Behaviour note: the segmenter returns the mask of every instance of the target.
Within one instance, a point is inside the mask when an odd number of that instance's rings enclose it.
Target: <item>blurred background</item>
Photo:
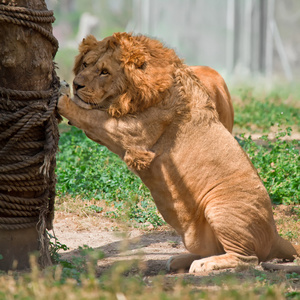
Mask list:
[[[48,8],[54,10],[56,21],[54,25],[54,34],[58,38],[60,45],[56,58],[59,68],[59,75],[67,80],[72,80],[71,72],[74,56],[76,55],[79,42],[88,34],[94,34],[99,40],[118,31],[131,31],[135,33],[141,33],[161,40],[169,47],[173,48],[182,59],[189,65],[208,65],[219,71],[227,81],[247,81],[251,79],[255,81],[272,82],[276,81],[297,82],[300,78],[300,0],[160,0],[46,0]]]

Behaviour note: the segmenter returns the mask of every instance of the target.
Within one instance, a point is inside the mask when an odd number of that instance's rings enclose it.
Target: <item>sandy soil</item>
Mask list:
[[[106,255],[104,259],[99,260],[99,272],[101,273],[118,261],[139,259],[142,263],[139,266],[143,271],[145,275],[156,275],[162,272],[166,272],[166,261],[173,255],[179,254],[186,251],[179,236],[170,227],[166,226],[157,230],[144,230],[132,228],[127,228],[117,223],[102,216],[88,216],[85,218],[72,213],[66,214],[59,211],[56,215],[54,224],[55,234],[59,242],[68,246],[69,251],[60,251],[63,259],[69,259],[79,254],[78,247],[83,247],[88,246],[96,250],[100,250]]]
[[[186,252],[180,237],[168,225],[158,229],[145,230],[128,227],[95,213],[94,214],[70,213],[62,211],[57,211],[55,217],[54,224],[55,234],[59,242],[68,246],[70,250],[61,252],[63,259],[69,259],[75,256],[79,255],[78,247],[85,247],[85,245],[96,250],[101,250],[105,255],[104,259],[99,260],[98,265],[98,273],[100,274],[109,268],[115,263],[119,261],[139,259],[139,267],[145,276],[151,276],[166,272],[166,262],[171,256]],[[300,223],[297,214],[293,213],[293,208],[281,205],[274,208],[274,214],[278,227],[279,232],[284,235],[288,232],[294,233],[294,242],[300,243],[300,236],[297,235],[300,231]],[[259,265],[257,268],[262,269]]]

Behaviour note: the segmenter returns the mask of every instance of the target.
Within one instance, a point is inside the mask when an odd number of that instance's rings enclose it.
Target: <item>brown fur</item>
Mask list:
[[[200,81],[206,88],[211,98],[214,102],[221,122],[229,132],[232,132],[234,119],[234,113],[233,106],[231,101],[231,97],[226,84],[224,80],[220,74],[216,71],[209,67],[205,66],[194,66],[190,68],[194,71],[196,76],[200,79]]]
[[[270,199],[256,171],[247,156],[229,132],[220,122],[216,106],[217,100],[210,98],[218,94],[210,92],[189,67],[185,66],[172,50],[166,48],[159,42],[143,36],[134,36],[124,33],[118,33],[99,42],[90,36],[80,45],[80,53],[76,59],[74,70],[76,76],[74,81],[75,95],[73,100],[66,96],[60,97],[58,105],[59,113],[66,117],[75,126],[84,130],[88,137],[119,155],[127,164],[143,181],[149,189],[158,208],[166,221],[180,234],[187,249],[191,253],[171,258],[168,264],[170,271],[189,268],[190,272],[209,271],[215,269],[229,268],[244,264],[256,263],[277,257],[292,260],[300,252],[300,248],[283,239],[278,235],[273,217]],[[225,91],[224,98],[229,99],[223,82],[214,85],[213,77],[208,81],[215,91]]]

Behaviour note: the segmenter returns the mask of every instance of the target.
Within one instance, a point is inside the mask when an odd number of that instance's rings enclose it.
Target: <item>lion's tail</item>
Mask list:
[[[300,257],[300,245],[297,245],[293,244],[279,236],[276,242],[272,248],[271,252],[269,256],[269,259],[276,258],[292,260],[294,260],[297,256]]]

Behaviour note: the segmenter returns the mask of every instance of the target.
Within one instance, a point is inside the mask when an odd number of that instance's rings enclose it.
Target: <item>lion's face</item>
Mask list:
[[[118,94],[122,92],[118,89],[121,85],[119,81],[124,81],[124,74],[122,69],[116,52],[112,48],[108,48],[104,41],[102,43],[95,40],[94,37],[90,36],[81,43],[79,56],[76,59],[75,68],[74,66],[75,77],[73,83],[74,96],[73,100],[80,106],[87,109],[108,109]]]
[[[92,35],[83,40],[79,48],[79,54],[76,58],[74,68],[75,77],[73,82],[74,100],[78,106],[88,109],[100,109],[107,110],[110,115],[114,117],[119,117],[129,113],[134,113],[139,112],[161,101],[163,93],[172,86],[174,66],[182,63],[173,50],[166,48],[158,41],[149,39],[143,36],[135,36],[125,33],[117,33],[101,41],[97,41]]]

